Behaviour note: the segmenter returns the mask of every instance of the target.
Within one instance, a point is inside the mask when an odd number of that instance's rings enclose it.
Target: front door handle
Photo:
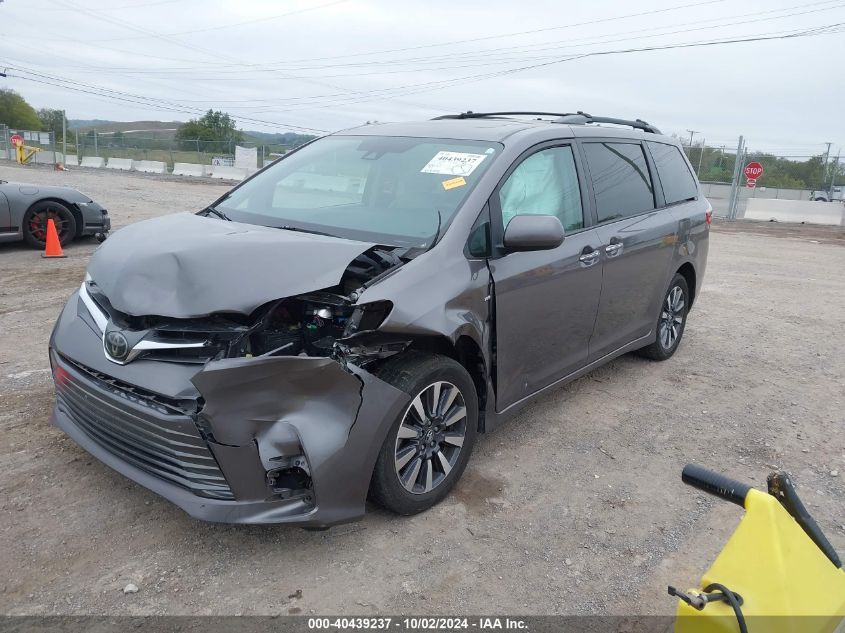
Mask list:
[[[591,266],[597,262],[600,256],[600,251],[596,249],[591,251],[585,252],[579,257],[579,261],[587,266]],[[587,249],[584,250],[587,251]]]
[[[620,253],[624,245],[620,242],[616,242],[610,244],[606,246],[605,251],[609,257],[614,257],[620,254]]]

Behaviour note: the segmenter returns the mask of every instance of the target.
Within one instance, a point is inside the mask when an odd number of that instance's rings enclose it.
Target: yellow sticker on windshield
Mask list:
[[[458,187],[466,185],[466,180],[461,176],[447,180],[441,182],[444,190],[449,190]]]

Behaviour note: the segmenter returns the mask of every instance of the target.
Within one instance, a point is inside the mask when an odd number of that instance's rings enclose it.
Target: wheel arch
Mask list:
[[[697,277],[695,268],[691,262],[687,261],[680,266],[677,270],[676,273],[684,277],[687,284],[690,296],[689,299],[690,309],[693,305],[697,296],[697,288],[696,283]]]
[[[484,415],[487,398],[487,373],[485,360],[481,348],[474,338],[466,334],[459,334],[454,342],[446,336],[433,336],[419,337],[412,339],[409,349],[432,354],[440,354],[451,358],[463,366],[472,379],[476,389],[479,407],[478,432],[484,432]]]

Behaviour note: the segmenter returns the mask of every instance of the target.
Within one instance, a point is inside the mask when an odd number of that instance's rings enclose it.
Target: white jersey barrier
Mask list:
[[[75,166],[73,167],[79,166],[79,160],[77,155],[69,154],[65,156],[64,164],[67,166]]]
[[[156,174],[167,174],[167,166],[165,162],[157,161],[142,160],[136,162],[135,169],[140,172]]]
[[[123,170],[126,171],[130,171],[134,170],[134,162],[132,159],[118,158],[112,157],[108,159],[106,166],[107,169]]]
[[[172,175],[200,177],[209,175],[212,168],[209,166],[199,164],[175,162]]]
[[[248,174],[248,170],[244,168],[225,166],[212,166],[210,175],[212,178],[232,180],[240,181],[246,178]]]
[[[53,165],[57,163],[62,163],[63,159],[63,155],[59,152],[51,151],[42,151],[34,154],[33,162],[37,164],[48,164]]]
[[[822,202],[751,198],[748,202],[744,217],[745,219],[784,222],[817,224],[837,226],[845,226],[845,205],[841,202]]]
[[[105,159],[101,157],[83,157],[80,165],[81,167],[96,168],[105,168]]]

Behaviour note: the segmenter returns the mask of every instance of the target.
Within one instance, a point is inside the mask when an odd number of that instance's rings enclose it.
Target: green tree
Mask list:
[[[42,125],[37,113],[18,93],[9,89],[0,89],[0,122],[14,129],[40,130]]]
[[[60,141],[62,137],[63,127],[63,122],[64,114],[62,110],[46,108],[41,108],[37,113],[42,123],[42,128],[43,130],[52,132],[56,141]]]
[[[236,127],[235,121],[228,114],[218,111],[209,110],[203,117],[191,120],[179,126],[176,133],[176,138],[183,150],[194,150],[199,149],[205,151],[221,151],[229,148],[230,144],[242,142],[243,134]]]

